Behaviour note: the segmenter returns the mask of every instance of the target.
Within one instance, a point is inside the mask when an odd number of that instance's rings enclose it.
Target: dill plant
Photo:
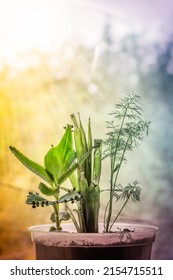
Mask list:
[[[132,93],[130,93],[121,99],[119,103],[114,106],[114,110],[109,115],[113,118],[105,123],[108,130],[106,139],[104,142],[104,148],[103,159],[109,158],[110,170],[110,184],[108,189],[109,191],[109,200],[106,206],[104,217],[104,228],[105,232],[109,232],[119,216],[125,206],[130,199],[133,201],[140,201],[140,188],[137,181],[130,183],[124,187],[117,184],[118,178],[119,173],[122,165],[126,160],[126,151],[133,151],[139,144],[143,139],[146,132],[147,136],[150,122],[143,120],[142,113],[141,105],[139,96]],[[113,203],[119,200],[124,200],[124,204],[118,213],[112,221],[113,212]]]

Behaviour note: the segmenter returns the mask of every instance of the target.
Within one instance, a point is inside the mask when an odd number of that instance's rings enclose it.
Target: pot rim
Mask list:
[[[54,224],[40,224],[31,226],[28,228],[31,233],[38,232],[62,235],[66,234],[85,235],[91,236],[94,235],[108,235],[116,233],[113,231],[118,230],[119,230],[119,227],[126,229],[129,228],[130,230],[134,230],[134,234],[136,232],[140,233],[139,232],[145,233],[146,232],[152,232],[156,233],[159,229],[158,227],[148,224],[138,223],[115,223],[114,227],[112,232],[106,233],[102,231],[101,231],[97,233],[93,232],[95,233],[80,233],[76,232],[76,230],[73,223],[64,223],[61,231],[49,231],[50,226],[54,226]],[[99,223],[99,224],[102,228],[103,230],[103,223]],[[71,226],[71,230],[70,228]]]

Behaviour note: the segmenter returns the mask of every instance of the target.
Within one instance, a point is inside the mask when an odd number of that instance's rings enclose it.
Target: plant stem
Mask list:
[[[84,216],[82,204],[79,200],[78,206],[78,210],[77,211],[79,223],[80,228],[80,232],[87,232],[86,227],[86,217]]]
[[[132,136],[131,133],[130,133],[125,145],[121,158],[119,165],[119,168],[117,169],[116,176],[114,182],[114,188],[115,188],[117,181],[117,180],[121,166],[124,158],[125,153],[127,149],[128,144],[131,137]],[[134,129],[138,124],[134,124],[136,125],[132,128]]]
[[[77,231],[78,232],[80,232],[80,228],[76,220],[74,215],[69,207],[66,205],[66,207],[69,212],[71,220],[72,220]]]
[[[126,205],[129,199],[129,197],[128,197],[122,206],[115,218],[109,228],[109,232],[110,231],[112,227],[118,218],[122,211]]]
[[[54,212],[55,218],[56,228],[57,230],[61,230],[60,222],[59,215],[59,204],[55,204],[57,205],[53,205]]]
[[[108,204],[106,208],[106,210],[108,206],[109,207],[108,211],[108,215],[106,219],[106,223],[105,232],[108,232],[109,225],[112,214],[112,206],[113,198],[112,200],[113,196],[113,175],[114,175],[113,171],[114,167],[112,157],[110,158],[111,164],[110,162],[111,167],[111,171],[110,186],[110,198]]]
[[[110,222],[112,214],[113,195],[114,190],[118,176],[121,165],[121,164],[120,165],[117,171],[116,176],[114,181],[114,173],[115,165],[117,154],[119,143],[121,133],[125,120],[128,108],[129,108],[129,102],[126,107],[125,112],[124,112],[118,136],[116,143],[116,147],[114,152],[112,155],[113,147],[113,142],[115,141],[112,141],[111,150],[110,158],[111,172],[110,177],[111,175],[110,182],[110,193],[109,206],[108,215],[106,221],[106,226],[105,228],[107,233],[108,231]],[[125,151],[124,151],[122,155],[121,159],[120,164],[121,162],[122,163]]]
[[[119,165],[119,169],[118,167],[116,174],[114,181],[115,182],[110,182],[113,184],[113,188],[112,189],[114,190],[116,185],[119,173],[124,157],[127,147],[129,140],[131,136],[131,134],[130,134],[126,142],[121,158]],[[112,203],[113,199],[110,200],[111,208],[111,210],[109,206],[110,211],[109,212],[110,216],[109,214],[109,223],[107,223],[107,227],[106,230],[107,230],[106,232],[110,231],[113,225],[119,216],[126,204],[129,198],[127,198],[127,199],[118,213],[111,226],[109,227],[111,217],[112,213]],[[113,198],[113,194],[112,192],[112,196]]]
[[[123,161],[124,157],[127,147],[130,137],[129,135],[129,138],[128,138],[125,146],[123,151],[119,165],[119,168],[117,170],[113,185],[114,186],[113,188],[114,190],[117,182],[117,181],[120,169]]]

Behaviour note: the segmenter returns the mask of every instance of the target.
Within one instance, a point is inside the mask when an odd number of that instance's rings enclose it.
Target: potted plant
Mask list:
[[[90,117],[88,121],[87,134],[83,126],[80,116],[71,115],[72,124],[66,126],[65,131],[58,145],[51,147],[44,157],[44,166],[38,164],[31,160],[14,147],[10,146],[10,149],[18,159],[24,165],[38,176],[44,181],[39,184],[38,188],[41,194],[37,193],[29,192],[26,202],[34,208],[39,207],[50,206],[54,209],[51,217],[52,225],[42,225],[29,227],[32,233],[32,237],[36,250],[36,259],[150,259],[152,246],[157,229],[156,227],[147,225],[125,224],[121,224],[117,223],[117,219],[126,205],[130,200],[135,202],[140,200],[141,189],[136,181],[125,186],[118,184],[118,177],[122,166],[126,159],[126,153],[135,149],[143,139],[144,135],[148,133],[150,122],[143,120],[140,102],[140,97],[132,93],[130,93],[122,98],[110,114],[112,119],[106,123],[108,132],[105,140],[95,139],[93,142]],[[102,161],[108,158],[109,170],[109,182],[105,189],[100,188],[100,182],[102,167]],[[99,224],[100,199],[101,195],[108,196],[107,203],[105,207],[103,220]],[[122,205],[118,213],[114,214],[114,205],[118,200],[122,200]],[[63,184],[68,178],[70,187],[64,187]],[[70,219],[73,223],[70,224],[66,222],[62,224],[62,221],[66,221]],[[62,203],[64,206],[63,211],[59,208]]]

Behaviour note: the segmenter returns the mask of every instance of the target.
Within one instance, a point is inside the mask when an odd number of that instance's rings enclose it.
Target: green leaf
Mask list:
[[[96,139],[94,140],[96,148],[94,150],[94,155],[93,172],[93,181],[95,185],[98,185],[100,180],[101,175],[102,159],[101,161],[102,155],[102,140],[98,139]]]
[[[52,201],[49,201],[43,197],[36,193],[33,193],[31,191],[27,197],[26,204],[30,204],[33,205],[33,209],[34,208],[41,205],[43,206],[45,205],[49,206],[47,205],[53,205],[56,203]]]
[[[66,211],[61,211],[60,210],[59,215],[60,222],[64,220],[65,221],[69,220],[70,218],[70,214]],[[50,220],[53,222],[51,223],[55,223],[55,213],[52,213],[50,217]]]
[[[87,190],[87,197],[86,195],[87,200],[86,204],[87,226],[87,231],[90,232],[98,232],[98,221],[100,205],[100,190],[99,186],[96,186],[92,183],[91,183]]]
[[[88,120],[88,151],[92,146],[92,135],[91,124],[90,117]]]
[[[73,148],[72,143],[72,134],[71,127],[69,124],[59,144],[49,150],[45,157],[44,162],[46,170],[48,170],[53,176],[56,183],[58,183],[60,178],[64,175],[74,161],[76,157],[76,154]]]
[[[59,191],[59,189],[53,190],[55,189],[52,189],[44,184],[45,183],[40,183],[38,189],[39,187],[39,189],[43,194],[48,196],[52,196],[56,195]]]
[[[69,202],[70,200],[73,204],[74,200],[76,200],[77,200],[77,201],[81,199],[81,194],[77,192],[73,191],[70,192],[60,197],[61,198],[57,201],[60,203]]]
[[[18,150],[14,147],[11,146],[9,147],[11,151],[17,158],[21,163],[31,171],[43,179],[47,182],[51,184],[53,179],[50,174],[46,171],[44,167],[36,163],[25,156]]]
[[[65,175],[64,173],[60,179],[59,177],[58,184],[60,185],[71,176],[72,173],[76,170],[79,165],[80,164],[77,163],[73,164],[71,168],[68,169],[65,173]]]
[[[80,130],[78,122],[75,115],[73,114],[72,113],[71,118],[72,119],[74,126],[74,139],[76,151],[77,159],[79,160],[82,156],[84,153],[84,148],[82,140],[81,130]]]
[[[66,211],[60,211],[59,213],[59,217],[60,221],[66,221],[70,219],[70,214]]]
[[[80,163],[81,165],[88,156],[89,156],[92,151],[92,149],[89,150],[91,151],[89,151],[82,156],[77,163],[74,163],[65,173],[60,179],[59,177],[58,183],[59,185],[63,183],[66,179],[70,177],[73,172],[80,166]]]

